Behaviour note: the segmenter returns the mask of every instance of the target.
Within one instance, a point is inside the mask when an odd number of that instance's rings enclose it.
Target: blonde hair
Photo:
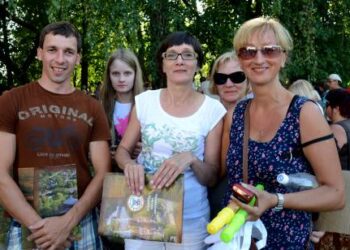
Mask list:
[[[287,52],[292,50],[293,46],[293,41],[288,31],[277,19],[269,17],[259,17],[257,18],[251,19],[243,23],[238,30],[235,35],[233,41],[234,48],[237,53],[240,48],[246,46],[252,35],[256,32],[258,32],[260,36],[267,31],[272,31],[275,35],[277,41],[277,45],[279,45]]]
[[[134,84],[132,89],[134,98],[138,94],[144,91],[144,83],[142,74],[142,70],[137,57],[131,50],[124,48],[118,48],[109,58],[106,67],[103,83],[101,87],[101,95],[100,93],[102,103],[105,111],[107,115],[110,126],[112,123],[112,115],[113,117],[115,98],[116,92],[112,85],[110,77],[110,68],[112,64],[115,60],[121,60],[134,70],[135,73]]]
[[[289,91],[290,91],[295,94],[302,96],[304,96],[314,101],[321,101],[321,98],[317,91],[314,88],[311,83],[306,80],[302,79],[300,79],[295,81],[294,81],[290,87],[289,86]]]
[[[210,93],[214,95],[218,95],[219,94],[217,88],[217,87],[214,81],[214,74],[217,73],[219,67],[229,61],[237,61],[238,63],[238,58],[235,52],[234,51],[231,51],[224,53],[217,58],[214,63],[211,70],[210,77],[210,84],[209,89]],[[249,88],[248,87],[248,82],[246,79],[247,83],[247,87],[245,93],[246,95],[247,93]]]

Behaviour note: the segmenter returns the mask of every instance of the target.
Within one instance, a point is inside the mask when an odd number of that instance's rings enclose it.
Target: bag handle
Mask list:
[[[248,147],[249,135],[250,123],[249,110],[251,102],[249,99],[244,114],[244,126],[243,145],[243,181],[246,183],[248,183]]]

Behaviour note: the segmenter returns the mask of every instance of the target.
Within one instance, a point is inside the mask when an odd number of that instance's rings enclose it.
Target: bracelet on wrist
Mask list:
[[[284,200],[285,202],[284,195],[280,193],[276,193],[275,195],[277,196],[277,203],[275,207],[271,209],[274,211],[278,212],[282,210],[283,210],[284,206]]]

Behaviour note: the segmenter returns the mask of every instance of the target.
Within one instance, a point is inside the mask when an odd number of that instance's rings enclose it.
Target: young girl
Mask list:
[[[112,134],[111,147],[112,159],[114,154],[115,150],[124,134],[129,121],[129,117],[134,101],[135,96],[143,91],[144,85],[141,68],[138,60],[135,54],[131,50],[123,48],[119,48],[112,54],[108,60],[103,84],[102,84],[100,97],[105,111],[107,115]],[[136,146],[135,155],[138,151]]]

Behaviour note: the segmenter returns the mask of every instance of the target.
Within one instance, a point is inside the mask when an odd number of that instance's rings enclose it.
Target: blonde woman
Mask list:
[[[227,110],[224,121],[231,121],[233,112],[238,102],[246,96],[249,88],[249,85],[245,75],[241,68],[237,57],[234,51],[230,51],[222,54],[216,59],[212,67],[210,77],[210,85],[209,89],[211,94],[219,96],[221,102]],[[227,185],[227,178],[225,165],[226,151],[221,151],[221,161],[219,175],[219,180],[216,186],[208,190],[208,194],[210,205],[211,218],[215,217],[222,208],[223,206],[223,198]],[[227,141],[229,138],[229,131],[227,130],[223,132],[222,141]]]
[[[290,87],[289,86],[289,91],[290,91],[295,94],[302,96],[304,96],[314,101],[318,106],[323,114],[324,114],[324,111],[320,103],[321,103],[321,98],[317,91],[314,88],[311,83],[306,80],[302,79],[299,79],[292,83]]]
[[[310,232],[312,231],[311,212],[326,211],[341,209],[345,204],[344,191],[344,182],[342,176],[340,163],[335,143],[329,126],[315,104],[304,97],[296,96],[283,87],[279,79],[279,73],[286,64],[288,56],[293,46],[292,38],[286,28],[275,19],[267,17],[259,17],[245,22],[236,33],[234,40],[234,48],[239,59],[240,65],[249,80],[255,98],[242,101],[236,106],[230,126],[230,144],[223,147],[227,149],[227,168],[230,186],[243,181],[243,158],[242,149],[245,126],[244,118],[246,113],[250,120],[248,144],[248,186],[255,194],[258,201],[255,207],[251,207],[232,197],[233,201],[249,213],[248,220],[254,220],[261,218],[268,232],[266,249],[306,249],[309,245]],[[314,173],[320,186],[314,189],[298,192],[290,192],[276,181],[276,176],[280,173],[292,174],[299,172]],[[260,191],[254,188],[255,184],[263,184],[266,191]],[[226,194],[226,202],[230,200],[231,190]]]
[[[227,110],[234,108],[239,101],[247,94],[248,90],[248,82],[244,73],[241,68],[237,57],[234,51],[230,51],[223,54],[218,57],[215,61],[211,70],[210,79],[210,92],[215,95],[219,96],[221,101]]]
[[[113,157],[115,150],[124,134],[129,121],[130,114],[135,100],[135,96],[144,91],[144,85],[141,68],[137,57],[131,50],[124,48],[118,48],[109,58],[107,64],[100,95],[101,100],[110,125],[112,138],[111,143],[111,152]],[[135,151],[135,157],[139,152],[140,143]]]

